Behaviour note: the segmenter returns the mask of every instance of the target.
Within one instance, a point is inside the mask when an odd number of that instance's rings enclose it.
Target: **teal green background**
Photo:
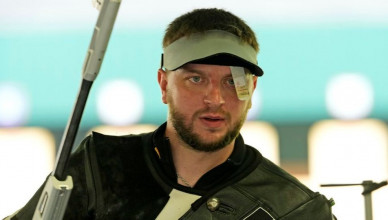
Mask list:
[[[370,117],[388,121],[388,27],[348,27],[344,26],[320,27],[264,27],[252,26],[258,37],[260,45],[259,63],[266,73],[259,79],[258,88],[261,93],[262,109],[256,119],[279,124],[291,124],[312,123],[318,120],[330,118],[325,106],[325,87],[330,78],[337,74],[347,72],[362,74],[370,80],[374,88],[374,106]],[[50,128],[61,128],[66,124],[74,104],[81,81],[81,70],[92,33],[90,28],[83,31],[36,31],[0,33],[0,83],[7,81],[18,82],[28,90],[31,100],[31,112],[27,126],[42,126]],[[81,125],[87,127],[95,126],[101,123],[98,119],[96,111],[96,92],[104,82],[113,79],[129,79],[138,83],[144,93],[145,101],[145,110],[140,123],[153,123],[158,124],[164,121],[166,116],[166,106],[162,104],[160,92],[157,82],[157,73],[160,63],[162,29],[137,30],[133,29],[117,28],[113,31],[100,73],[93,86]],[[121,97],[124,103],[127,97]]]

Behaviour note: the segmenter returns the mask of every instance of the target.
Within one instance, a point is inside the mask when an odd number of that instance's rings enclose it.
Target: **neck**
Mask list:
[[[201,177],[210,170],[226,161],[231,154],[233,150],[235,141],[233,141],[229,144],[223,148],[217,151],[213,152],[204,152],[195,150],[182,141],[172,126],[172,125],[167,124],[166,135],[169,139],[174,165],[178,176],[180,176],[178,179],[178,183],[185,186],[194,186]]]

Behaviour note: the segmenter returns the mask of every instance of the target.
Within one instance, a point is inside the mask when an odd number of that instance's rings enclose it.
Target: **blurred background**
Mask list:
[[[157,80],[157,70],[160,64],[161,42],[165,27],[176,17],[195,8],[214,7],[229,10],[244,19],[257,34],[260,45],[259,64],[266,74],[259,79],[248,121],[242,132],[247,143],[257,148],[266,156],[294,175],[311,188],[335,199],[336,205],[332,208],[339,219],[364,219],[364,206],[361,186],[322,188],[319,184],[336,183],[360,183],[365,180],[380,181],[387,180],[388,172],[388,2],[384,0],[312,0],[260,0],[224,0],[185,2],[174,0],[157,1],[145,0],[140,1],[123,0],[120,9],[100,73],[93,86],[88,100],[75,145],[79,143],[92,130],[116,135],[149,131],[165,121],[167,109],[162,102]],[[12,213],[25,204],[52,169],[56,152],[76,98],[81,81],[81,70],[98,14],[90,0],[34,0],[14,0],[0,7],[0,218]],[[388,212],[384,207],[388,200],[388,186],[373,192],[374,219],[386,219]]]

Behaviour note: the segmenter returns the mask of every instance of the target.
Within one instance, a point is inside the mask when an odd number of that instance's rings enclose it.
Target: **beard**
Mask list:
[[[194,132],[194,119],[202,113],[206,112],[210,112],[210,110],[201,110],[195,113],[191,119],[186,119],[184,115],[177,110],[172,102],[170,102],[170,111],[169,115],[173,126],[180,138],[182,140],[192,148],[192,149],[203,152],[214,152],[219,150],[223,148],[229,144],[237,137],[244,122],[247,114],[247,109],[239,120],[232,124],[231,129],[227,130],[226,134],[221,137],[217,140],[210,142],[205,142],[201,136]],[[231,119],[230,114],[226,113],[226,119]],[[184,122],[189,121],[187,125]]]

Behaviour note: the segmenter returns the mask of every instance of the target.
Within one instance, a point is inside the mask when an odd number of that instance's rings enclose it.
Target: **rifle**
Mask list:
[[[89,93],[92,85],[99,72],[105,53],[113,27],[117,15],[121,0],[93,0],[94,6],[100,11],[88,51],[87,52],[82,71],[82,80],[81,85],[75,105],[71,116],[68,122],[62,138],[53,172],[48,178],[34,213],[33,220],[59,220],[63,218],[71,192],[73,188],[73,184],[72,177],[64,175],[78,129]]]

